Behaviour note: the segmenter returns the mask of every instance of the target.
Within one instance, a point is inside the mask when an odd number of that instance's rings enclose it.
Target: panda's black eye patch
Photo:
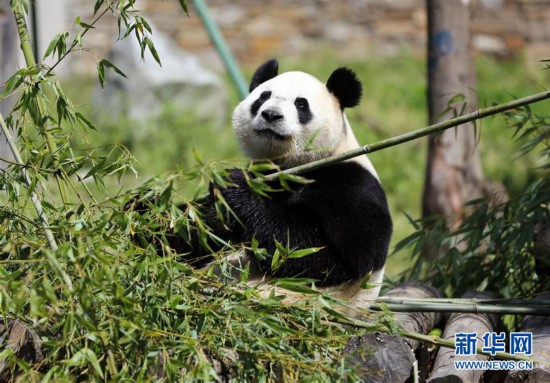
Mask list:
[[[265,91],[261,93],[259,98],[255,100],[253,104],[251,105],[250,110],[252,116],[256,116],[258,112],[258,111],[264,102],[265,103],[271,96],[272,92],[270,91]]]
[[[304,98],[300,97],[296,98],[294,103],[297,109],[299,122],[304,125],[308,123],[313,117],[311,110],[310,110],[308,101]]]
[[[309,105],[307,99],[303,98],[296,98],[295,102],[295,106],[299,109],[308,109],[309,107]]]

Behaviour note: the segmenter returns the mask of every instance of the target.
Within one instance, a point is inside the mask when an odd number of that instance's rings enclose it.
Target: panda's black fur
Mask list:
[[[361,279],[370,272],[380,270],[385,263],[392,226],[383,189],[377,179],[356,162],[334,164],[308,173],[303,176],[315,182],[293,186],[291,191],[272,193],[269,199],[259,196],[248,188],[246,179],[240,169],[230,172],[231,181],[237,186],[221,189],[223,196],[244,225],[233,219],[229,222],[231,240],[236,243],[250,242],[254,237],[260,248],[265,248],[271,255],[276,251],[275,240],[293,249],[321,247],[320,251],[301,258],[289,258],[275,271],[271,270],[271,259],[256,259],[261,271],[277,277],[300,277],[317,279],[319,286],[331,286]]]
[[[385,263],[392,230],[392,224],[384,191],[374,171],[358,161],[349,160],[303,174],[311,182],[304,184],[292,183],[290,190],[281,191],[281,186],[274,180],[272,186],[280,191],[272,192],[267,198],[254,193],[249,187],[243,170],[233,169],[228,172],[229,186],[211,185],[211,191],[218,190],[238,219],[227,213],[225,222],[210,222],[218,235],[235,244],[257,242],[258,247],[266,249],[268,254],[274,254],[277,241],[291,249],[322,248],[316,252],[304,257],[287,259],[273,271],[271,257],[260,258],[249,255],[262,273],[276,277],[292,277],[311,278],[317,280],[319,286],[334,286],[363,279],[368,273],[383,270]],[[249,133],[253,135],[251,139],[259,141],[240,142],[244,146],[259,142],[268,150],[286,141],[295,152],[297,144],[288,141],[296,138],[296,131],[289,130],[284,119],[295,119],[295,125],[304,126],[317,123],[319,115],[312,110],[311,100],[300,93],[285,102],[294,103],[294,109],[286,104],[283,108],[262,106],[271,99],[278,96],[282,101],[285,97],[275,85],[270,91],[269,81],[273,80],[277,86],[278,66],[277,60],[270,60],[258,68],[252,79],[250,87],[251,95],[236,110],[234,117],[238,140],[244,141]],[[324,89],[323,102],[339,104],[332,109],[321,109],[322,113],[334,113],[334,126],[329,126],[324,129],[345,129],[338,140],[352,134],[343,112],[344,108],[356,106],[361,98],[361,84],[352,71],[346,68],[338,68],[329,78]],[[300,164],[301,153],[294,153],[290,160],[278,159],[281,167],[289,167]],[[205,216],[215,221],[217,216],[212,205],[213,195],[212,191],[209,205],[205,207]],[[170,242],[177,251],[189,250],[176,239]],[[260,128],[251,126],[253,119],[260,119]],[[335,148],[329,148],[322,156],[333,154]],[[193,251],[197,254],[201,252],[195,243]],[[305,78],[306,74],[294,74],[299,79]]]

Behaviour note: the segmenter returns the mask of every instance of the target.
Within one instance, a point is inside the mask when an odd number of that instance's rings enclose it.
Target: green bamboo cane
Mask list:
[[[26,169],[17,145],[13,138],[9,129],[8,128],[2,115],[0,113],[0,125],[9,147],[14,157],[15,161],[20,167],[26,186],[30,189],[32,181]],[[31,200],[37,212],[46,236],[49,246],[53,251],[57,250],[58,246],[52,232],[49,227],[48,221],[43,209],[41,202],[34,190],[31,190]]]
[[[371,305],[371,309],[380,310],[387,308],[394,312],[449,312],[472,313],[490,313],[520,315],[533,315],[550,316],[550,306],[542,307],[538,305],[531,306],[527,305],[519,305],[515,306],[495,304],[473,303],[432,303],[410,302],[405,301],[401,303],[394,302],[388,303],[387,302],[375,303]]]
[[[226,67],[227,70],[238,92],[241,100],[245,99],[249,93],[247,83],[238,65],[222,35],[217,25],[211,16],[207,6],[203,0],[192,0],[196,10],[203,24],[206,29],[211,41],[214,45]]]
[[[371,153],[407,142],[449,129],[470,122],[518,108],[550,98],[550,90],[539,93],[522,98],[506,103],[500,104],[485,108],[479,109],[473,112],[445,121],[438,123],[381,141],[356,148],[338,155],[325,158],[306,164],[283,170],[279,172],[271,174],[265,177],[265,181],[273,181],[281,174],[290,174],[299,175],[356,157],[366,154]],[[204,203],[207,199],[209,194],[204,194],[195,199],[194,203]]]
[[[484,304],[508,306],[526,306],[533,307],[546,306],[550,307],[550,300],[541,300],[513,298],[499,299],[480,299],[458,298],[408,298],[394,297],[380,296],[375,301],[379,303],[411,303],[415,304],[422,303],[432,303],[436,304],[440,303],[459,304]]]
[[[26,23],[24,15],[24,10],[21,1],[12,0],[11,4],[16,23],[22,51],[24,56],[27,67],[31,68],[37,65],[31,40]],[[44,118],[46,109],[41,99],[37,98],[37,115],[35,118],[35,122],[43,135],[49,152],[52,157],[54,170],[59,168],[59,159],[57,151],[57,146],[51,134]],[[56,173],[56,179],[63,203],[66,203],[67,197],[65,189],[60,178],[60,175]]]

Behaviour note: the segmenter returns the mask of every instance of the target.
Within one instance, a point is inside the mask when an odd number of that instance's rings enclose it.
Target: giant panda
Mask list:
[[[315,281],[315,287],[322,291],[331,293],[335,298],[347,300],[351,306],[368,307],[370,301],[378,296],[392,232],[392,223],[384,191],[374,168],[366,155],[351,159],[302,174],[307,183],[290,183],[284,188],[276,181],[271,181],[272,193],[262,196],[252,191],[249,185],[250,175],[239,169],[228,170],[227,183],[210,185],[210,198],[201,208],[205,218],[215,237],[236,244],[248,244],[248,250],[230,255],[227,261],[235,270],[246,268],[251,284],[276,278],[304,278]],[[335,69],[325,84],[309,74],[297,71],[278,74],[278,63],[274,58],[258,67],[252,78],[249,95],[234,110],[232,124],[238,142],[244,153],[255,162],[270,160],[284,170],[290,168],[351,150],[359,146],[343,110],[359,105],[363,87],[354,72],[346,68]],[[175,235],[168,238],[169,245],[177,252],[203,259],[214,246],[202,246],[197,239]],[[299,258],[288,258],[274,269],[272,257],[276,250],[277,242],[291,249],[319,248],[315,253]],[[226,208],[221,214],[215,200],[222,196]],[[264,249],[261,256],[249,248],[254,241],[256,248]],[[367,277],[371,289],[361,288]],[[273,289],[264,290],[271,294]]]
[[[246,173],[235,169],[229,172],[230,186],[217,188],[237,218],[229,217],[225,223],[225,235],[234,243],[249,243],[253,240],[270,255],[276,251],[276,242],[286,244],[290,249],[321,248],[317,252],[301,258],[290,258],[273,270],[271,257],[257,257],[249,253],[244,256],[245,262],[252,262],[263,277],[274,278],[296,277],[314,279],[318,287],[327,291],[336,291],[338,297],[352,299],[355,305],[369,305],[365,301],[376,298],[383,275],[392,229],[392,223],[384,191],[374,168],[366,155],[302,174],[309,182],[302,184],[292,184],[290,190],[277,191],[264,198],[249,189]],[[238,143],[246,155],[256,161],[269,160],[285,169],[348,151],[359,146],[344,112],[348,108],[358,105],[362,95],[362,86],[354,72],[346,68],[337,68],[324,83],[307,73],[295,71],[278,74],[278,63],[274,58],[260,66],[253,75],[248,96],[233,110],[232,123]],[[361,284],[370,273],[369,284],[379,285],[369,290],[360,289]]]

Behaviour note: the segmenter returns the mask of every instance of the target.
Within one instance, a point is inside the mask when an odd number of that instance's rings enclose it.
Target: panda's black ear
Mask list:
[[[270,80],[278,75],[278,69],[279,65],[277,59],[271,59],[263,64],[259,67],[257,69],[254,74],[251,82],[249,91],[251,92],[258,86],[266,81]]]
[[[362,94],[362,85],[353,71],[344,67],[342,67],[335,70],[330,76],[326,85],[329,91],[336,96],[340,103],[341,109],[354,107],[359,104]]]

